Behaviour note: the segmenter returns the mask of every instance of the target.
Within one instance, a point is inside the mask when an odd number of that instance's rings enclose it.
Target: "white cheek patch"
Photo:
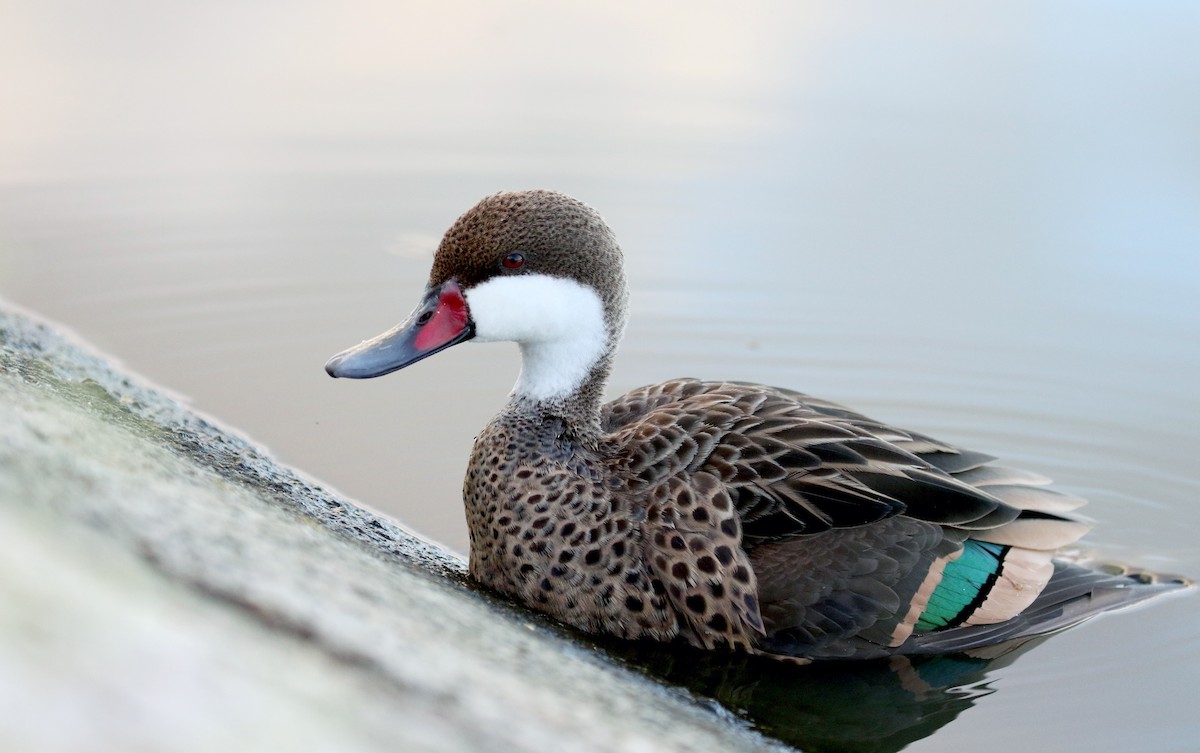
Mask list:
[[[476,332],[474,340],[483,342],[498,341],[515,341],[521,346],[523,361],[522,370],[515,389],[517,393],[539,400],[563,398],[579,388],[608,345],[608,334],[602,303],[596,291],[573,280],[543,275],[519,275],[494,278],[464,292]]]

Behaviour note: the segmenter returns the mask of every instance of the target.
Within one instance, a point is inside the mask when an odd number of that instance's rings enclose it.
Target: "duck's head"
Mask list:
[[[540,401],[561,400],[606,377],[610,358],[624,328],[627,295],[621,252],[610,229],[592,208],[566,195],[548,190],[492,194],[460,217],[446,233],[435,254],[428,286],[418,306],[406,320],[387,332],[336,355],[327,362],[325,369],[332,377],[369,378],[388,374],[463,341],[514,341],[521,345],[524,366],[515,393]]]

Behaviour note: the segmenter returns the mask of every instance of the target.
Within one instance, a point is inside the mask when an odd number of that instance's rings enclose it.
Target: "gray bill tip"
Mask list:
[[[337,378],[339,377],[338,369],[344,359],[344,354],[338,354],[329,359],[324,366],[325,371],[330,377]]]

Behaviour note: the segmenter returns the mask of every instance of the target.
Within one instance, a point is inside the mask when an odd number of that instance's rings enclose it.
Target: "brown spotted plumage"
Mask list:
[[[464,483],[472,578],[580,629],[634,639],[681,640],[705,649],[735,649],[798,660],[966,650],[1041,634],[1183,585],[1180,580],[1103,572],[1052,558],[1054,550],[1079,538],[1088,526],[1066,515],[1083,501],[1047,488],[1044,476],[993,465],[991,457],[893,427],[798,392],[750,384],[681,379],[641,388],[602,405],[603,392],[625,323],[627,295],[620,251],[610,230],[593,210],[573,199],[547,190],[490,196],[457,220],[438,248],[424,300],[406,323],[331,360],[326,369],[334,376],[369,377],[390,372],[466,339],[518,341],[523,351],[523,372],[506,407],[477,436]]]

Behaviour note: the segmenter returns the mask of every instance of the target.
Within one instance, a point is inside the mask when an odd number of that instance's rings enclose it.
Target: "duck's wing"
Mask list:
[[[973,539],[1052,550],[1078,538],[1089,526],[1059,515],[1082,504],[1081,499],[1044,488],[1045,477],[992,465],[993,456],[961,449],[920,434],[881,423],[843,407],[796,392],[750,384],[676,380],[638,389],[604,406],[604,427],[628,465],[626,472],[648,487],[701,472],[715,476],[729,493],[740,520],[743,546],[747,548],[835,529],[866,525],[899,515],[971,532]]]
[[[636,390],[607,405],[603,419],[623,474],[649,503],[647,524],[653,540],[651,564],[700,646],[755,640],[761,650],[792,655],[861,657],[909,650],[919,637],[926,650],[968,629],[995,639],[1016,634],[1005,629],[976,631],[973,626],[1005,623],[1031,605],[1052,576],[1051,551],[1080,537],[1089,526],[1061,515],[1083,501],[1045,488],[1045,477],[992,465],[992,456],[963,450],[917,433],[897,429],[836,405],[794,392],[755,385],[678,380]],[[731,591],[758,596],[753,609],[734,612],[712,594]],[[706,625],[718,613],[717,624],[738,628],[727,634],[714,634]],[[681,532],[681,547],[662,547],[673,529]],[[719,564],[697,577],[695,564]]]

